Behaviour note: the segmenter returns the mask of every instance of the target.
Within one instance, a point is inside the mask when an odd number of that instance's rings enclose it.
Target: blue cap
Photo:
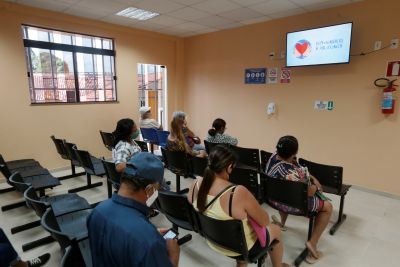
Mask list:
[[[164,175],[164,167],[162,161],[156,156],[150,153],[146,152],[141,152],[134,155],[127,163],[124,173],[146,180],[150,181],[153,183],[162,183]]]

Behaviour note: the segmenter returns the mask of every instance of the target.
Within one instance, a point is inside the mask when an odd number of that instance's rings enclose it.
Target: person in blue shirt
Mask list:
[[[150,153],[141,152],[136,154],[128,161],[125,169],[121,177],[121,185],[119,191],[112,196],[112,198],[103,202],[97,206],[89,217],[87,223],[91,250],[92,254],[93,266],[100,267],[134,267],[138,266],[145,267],[161,266],[168,267],[178,267],[180,250],[176,239],[165,239],[153,224],[149,221],[148,217],[150,209],[146,204],[156,199],[158,190],[163,179],[164,172],[164,168],[160,159]]]

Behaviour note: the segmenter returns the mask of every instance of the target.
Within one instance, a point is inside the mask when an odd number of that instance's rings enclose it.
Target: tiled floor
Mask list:
[[[327,231],[323,236],[320,242],[320,250],[324,252],[324,258],[313,266],[320,267],[326,266],[357,267],[400,266],[397,258],[400,248],[400,201],[355,189],[351,189],[346,199],[345,212],[348,216],[346,221],[334,236],[330,236]],[[21,249],[22,244],[47,235],[45,231],[40,227],[13,235],[10,234],[10,227],[38,219],[32,210],[25,208],[20,208],[5,212],[0,212],[0,225],[6,233],[23,259],[29,259],[37,255],[47,252],[52,254],[51,260],[46,266],[60,266],[61,255],[58,245],[54,243],[23,253]],[[186,267],[207,266],[234,266],[234,261],[211,250],[200,236],[193,234],[193,240],[186,244],[181,249],[180,266]],[[291,264],[303,248],[307,233],[308,222],[305,218],[292,216],[288,220],[287,225],[289,229],[283,235],[285,251],[283,260]],[[106,185],[78,193],[92,203],[106,199]],[[69,189],[85,182],[85,176],[62,181],[62,185],[51,191],[50,195],[64,193]],[[0,195],[0,205],[14,202],[22,198],[19,194],[13,192]],[[171,225],[164,216],[159,215],[152,222],[158,227],[170,227]],[[332,219],[332,223],[337,216],[338,202],[338,197],[332,196],[335,209]],[[182,179],[182,189],[190,183],[192,179]],[[264,204],[264,207],[270,215],[278,213]],[[168,170],[165,176],[174,183],[174,176]],[[93,183],[105,179],[93,177]],[[54,173],[60,177],[64,172]],[[187,233],[182,230],[180,234],[182,236]],[[266,266],[271,266],[269,260]],[[303,262],[302,266],[309,265]],[[0,188],[4,187],[0,182]]]

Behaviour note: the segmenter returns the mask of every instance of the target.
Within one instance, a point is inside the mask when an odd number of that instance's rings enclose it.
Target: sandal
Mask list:
[[[278,218],[274,215],[271,216],[273,222],[271,223],[278,225],[281,229],[281,231],[286,231],[287,229],[287,227],[282,224]]]
[[[307,263],[312,264],[316,263],[317,262],[323,257],[323,253],[319,251],[317,251],[319,255],[319,258],[315,258],[311,253],[309,254],[308,255],[305,260]]]
[[[320,256],[317,250],[315,250],[312,246],[308,240],[305,244],[307,248],[310,253],[314,258],[318,259]]]

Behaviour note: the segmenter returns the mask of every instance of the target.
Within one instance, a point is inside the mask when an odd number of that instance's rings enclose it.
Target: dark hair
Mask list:
[[[200,212],[204,212],[206,204],[207,196],[212,185],[215,180],[216,174],[220,173],[225,170],[231,165],[235,165],[237,161],[237,157],[230,149],[225,146],[221,145],[216,145],[213,149],[210,154],[208,159],[208,163],[203,175],[203,179],[201,185],[199,189],[197,200],[197,207]]]
[[[131,189],[131,190],[135,192],[139,191],[143,189],[144,190],[148,185],[152,183],[150,180],[141,179],[140,177],[133,176],[125,173],[123,172],[120,179],[120,182],[123,183],[127,184]]]
[[[122,119],[118,121],[115,131],[113,132],[114,138],[114,148],[118,143],[120,141],[128,141],[132,133],[132,129],[135,124],[133,120],[128,118],[124,119]]]
[[[298,143],[297,139],[293,136],[284,136],[280,138],[276,147],[277,149],[277,153],[281,158],[286,159],[298,153]]]
[[[212,125],[212,127],[208,132],[208,133],[210,136],[214,136],[223,129],[225,128],[226,124],[225,120],[221,119],[222,118],[219,118],[215,119]]]

